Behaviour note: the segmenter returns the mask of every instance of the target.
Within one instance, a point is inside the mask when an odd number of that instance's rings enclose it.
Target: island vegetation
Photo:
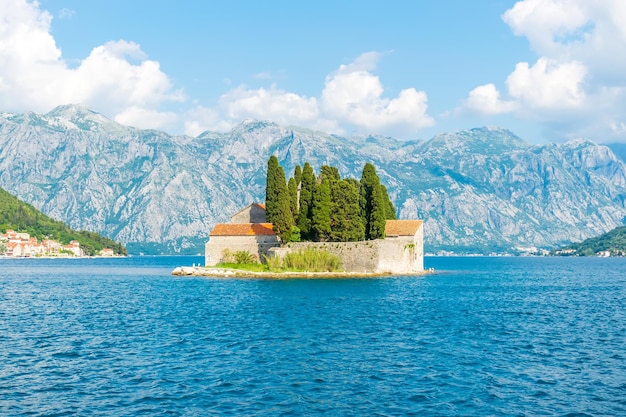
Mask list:
[[[322,166],[317,176],[308,161],[302,168],[297,164],[292,177],[287,180],[284,169],[280,165],[276,156],[271,156],[268,162],[265,202],[267,221],[273,224],[274,230],[284,242],[312,241],[323,242],[346,242],[379,239],[385,237],[385,220],[396,220],[396,210],[389,197],[386,187],[382,185],[373,164],[365,163],[360,181],[354,178],[342,179],[337,168],[326,165]]]
[[[621,226],[599,236],[587,239],[581,242],[572,244],[554,251],[552,254],[562,256],[626,256],[626,226]]]
[[[271,156],[268,161],[265,207],[266,222],[270,223],[283,244],[305,241],[318,242],[356,242],[384,238],[386,221],[396,219],[395,208],[389,197],[386,187],[382,185],[373,165],[368,163],[364,166],[360,180],[349,178],[342,179],[336,167],[324,165],[317,176],[310,163],[296,166],[292,177],[287,180],[285,173],[276,156]],[[259,259],[247,251],[239,251],[232,253],[226,249],[222,254],[222,261],[215,267],[259,272],[332,272],[341,271],[341,258],[336,254],[320,248],[310,247],[292,251],[280,256],[272,256]]]
[[[233,253],[227,252],[224,257],[224,262],[219,263],[216,268],[242,270],[254,272],[269,272],[273,273],[292,272],[336,272],[341,271],[341,260],[337,255],[327,251],[312,248],[308,248],[286,254],[284,258],[278,257],[267,257],[265,263],[259,263],[255,257],[246,251],[238,251]]]
[[[53,219],[42,213],[31,205],[20,200],[0,187],[0,233],[6,233],[8,229],[21,233],[26,233],[40,241],[44,239],[54,240],[66,245],[73,241],[77,241],[85,254],[91,256],[96,255],[106,248],[111,249],[115,255],[127,255],[127,250],[123,245],[94,232],[88,231],[77,231],[72,229],[64,223]],[[0,254],[6,249],[6,243],[0,241]]]

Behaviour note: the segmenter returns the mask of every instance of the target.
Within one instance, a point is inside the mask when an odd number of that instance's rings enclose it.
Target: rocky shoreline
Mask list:
[[[172,272],[173,276],[198,276],[216,278],[249,278],[272,279],[311,278],[370,278],[400,276],[389,273],[347,272],[349,271],[329,272],[259,272],[221,268],[210,268],[198,266],[184,266],[175,268]],[[409,274],[401,274],[401,276],[421,276],[435,272],[431,269]]]

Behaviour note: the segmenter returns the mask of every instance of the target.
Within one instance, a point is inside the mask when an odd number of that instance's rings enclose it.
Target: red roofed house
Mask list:
[[[424,267],[424,263],[423,244],[424,240],[423,231],[423,221],[419,220],[387,220],[385,227],[385,239],[378,240],[378,260],[377,271],[381,272],[400,273],[410,273],[423,271]]]
[[[213,266],[223,261],[226,250],[232,253],[240,251],[246,251],[255,256],[260,261],[266,256],[270,248],[280,246],[278,237],[272,229],[272,223],[266,223],[265,206],[261,204],[253,203],[231,216],[231,223],[217,224],[210,233],[209,240],[205,246],[205,266]]]

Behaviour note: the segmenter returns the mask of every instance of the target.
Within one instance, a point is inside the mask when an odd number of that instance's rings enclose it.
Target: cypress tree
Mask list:
[[[302,177],[302,170],[300,166],[301,165],[296,165],[295,169],[294,170],[294,177],[296,184],[297,187],[299,187],[301,183]]]
[[[276,156],[272,155],[268,162],[268,170],[266,182],[266,217],[267,221],[273,224],[274,231],[284,240],[288,240],[288,235],[291,228],[294,224],[294,222],[290,207],[290,200],[284,170],[279,164]]]
[[[276,184],[277,192],[277,201],[275,217],[272,223],[274,231],[285,241],[289,241],[289,234],[291,227],[295,225],[293,219],[290,207],[290,200],[283,168],[279,164],[277,172]]]
[[[324,179],[327,179],[332,182],[333,181],[338,181],[341,179],[337,168],[335,167],[330,166],[326,165],[323,165],[320,170],[320,181]]]
[[[331,241],[343,242],[350,241],[360,241],[365,239],[365,230],[360,216],[359,191],[354,183],[358,184],[358,181],[341,180],[336,182],[331,189],[331,232],[330,237]]]
[[[384,217],[388,220],[396,220],[396,210],[394,205],[389,196],[387,189],[384,185],[381,184],[381,188],[383,196],[383,200],[385,204],[386,212],[386,217]]]
[[[279,164],[276,156],[272,155],[269,159],[266,180],[266,196],[265,200],[266,210],[266,218],[269,223],[274,223],[277,210],[278,202],[277,177]]]
[[[304,166],[302,174],[299,203],[299,213],[297,225],[301,232],[302,240],[309,240],[313,239],[311,226],[312,216],[312,210],[313,194],[316,187],[316,181],[315,174],[310,164],[307,162]]]
[[[370,240],[384,237],[385,220],[387,216],[388,205],[384,199],[379,177],[378,177],[372,164],[366,163],[364,167],[360,184],[360,196],[361,216],[365,229],[366,239]]]
[[[291,177],[288,182],[288,189],[290,208],[293,220],[298,218],[298,192],[295,178]]]
[[[324,179],[321,183],[316,186],[313,195],[312,217],[311,228],[314,234],[315,240],[324,242],[330,240],[331,225],[330,208],[330,185],[328,179]]]
[[[376,239],[384,238],[385,236],[386,214],[388,206],[383,197],[382,187],[379,185],[373,189],[370,204],[371,210],[369,214],[366,232],[371,240]]]

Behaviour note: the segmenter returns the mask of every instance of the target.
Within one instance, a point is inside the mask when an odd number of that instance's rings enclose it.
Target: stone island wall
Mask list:
[[[214,266],[223,261],[223,256],[225,249],[233,253],[240,251],[246,251],[256,257],[260,262],[264,262],[264,256],[268,255],[269,249],[279,246],[278,238],[273,235],[261,235],[257,236],[212,236],[205,246],[205,266]]]
[[[307,242],[289,243],[282,247],[273,248],[269,250],[269,256],[278,256],[283,257],[288,253],[311,248],[327,251],[338,255],[341,260],[343,270],[351,272],[404,274],[423,272],[423,234],[420,230],[416,236],[401,236],[369,241],[353,242]]]

